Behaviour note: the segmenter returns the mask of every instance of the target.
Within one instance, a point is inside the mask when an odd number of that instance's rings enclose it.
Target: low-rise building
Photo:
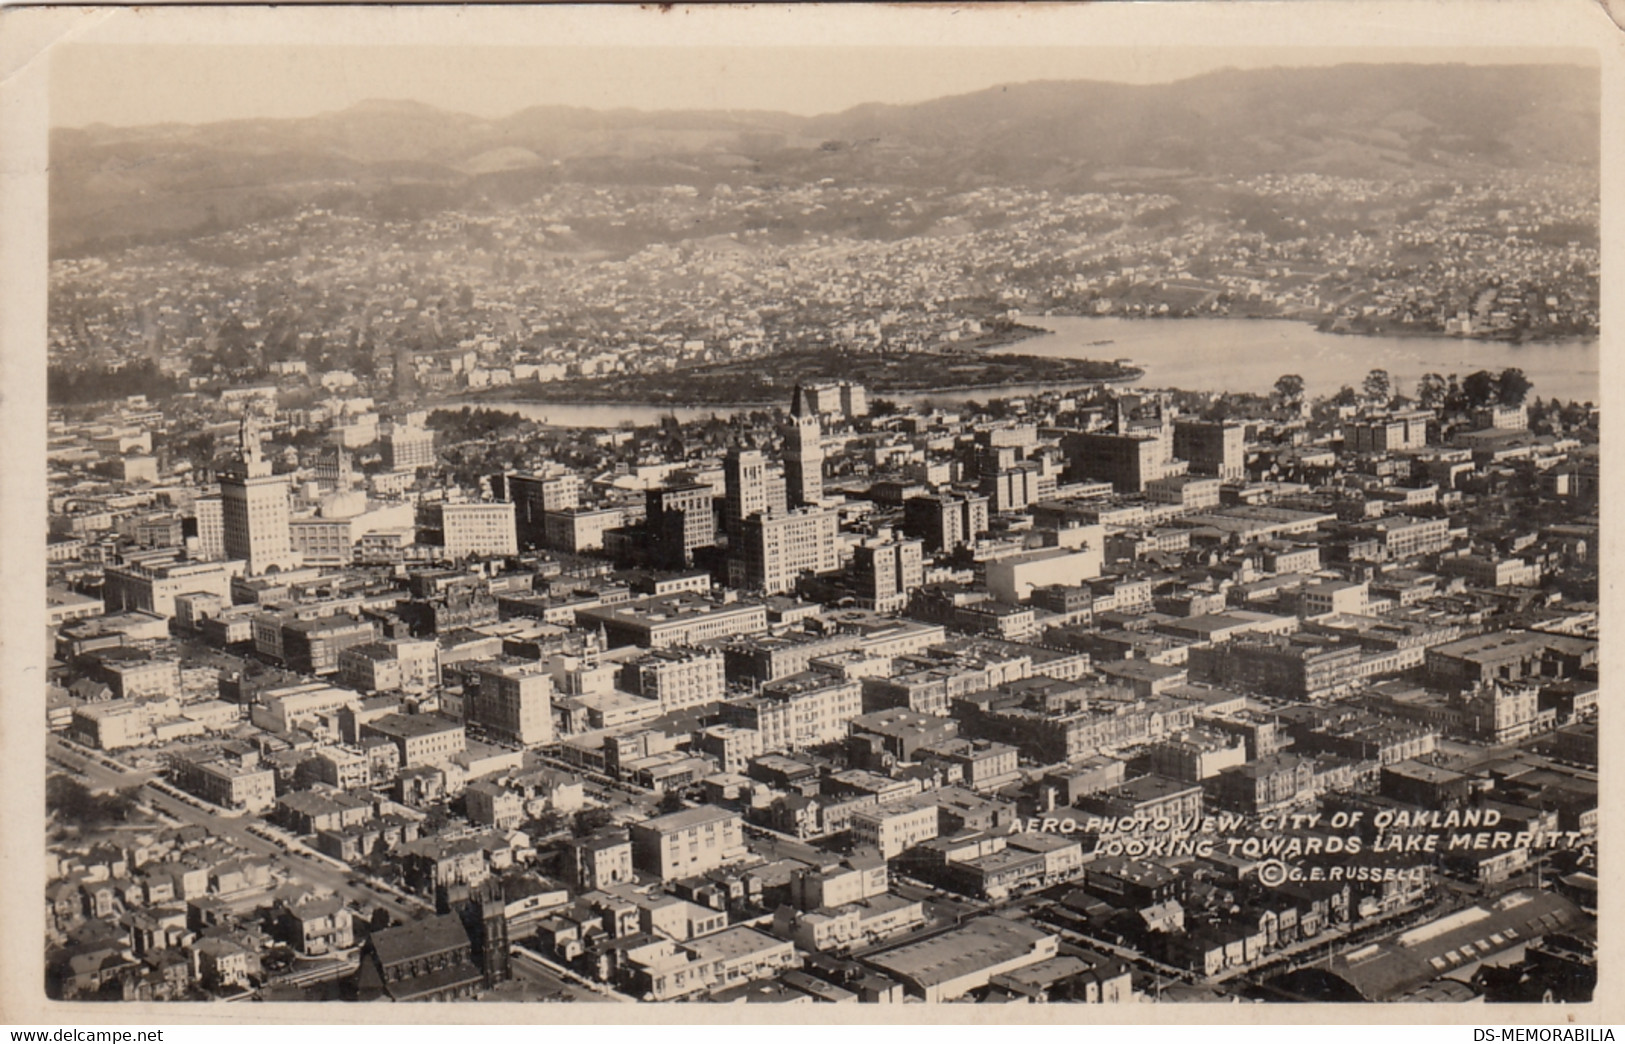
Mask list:
[[[1314,781],[1314,765],[1310,759],[1290,754],[1276,754],[1226,770],[1205,781],[1204,785],[1210,798],[1215,806],[1251,814],[1268,812],[1292,805],[1310,794]]]
[[[891,859],[920,843],[937,837],[939,829],[939,814],[936,804],[924,801],[907,801],[861,809],[851,816],[851,831],[855,843],[870,846],[878,850],[883,858]]]
[[[622,688],[658,702],[663,714],[719,701],[726,696],[725,656],[720,652],[691,649],[661,648],[622,665],[620,680]]]
[[[887,937],[921,927],[926,921],[923,901],[882,894],[834,907],[799,910],[792,907],[780,907],[774,914],[774,934],[792,941],[803,950],[816,952],[839,951],[873,944]]]
[[[439,643],[425,639],[387,639],[346,648],[338,656],[338,679],[342,684],[364,692],[401,690],[421,692],[436,688],[440,682]]]
[[[229,809],[258,813],[271,808],[276,800],[275,771],[259,764],[257,755],[245,753],[230,757],[216,755],[213,751],[172,755],[170,766],[172,778],[176,786],[210,803]]]
[[[412,767],[442,763],[466,749],[465,729],[461,724],[435,714],[414,715],[394,713],[366,722],[358,727],[361,738],[374,736],[386,739],[395,744],[399,752],[401,767]]]
[[[382,995],[396,1001],[439,1001],[464,999],[474,996],[485,984],[485,978],[474,957],[474,947],[460,918],[453,913],[371,932],[357,979],[358,994],[364,999]]]
[[[909,995],[931,1003],[952,1000],[987,984],[993,978],[1057,956],[1060,937],[1029,926],[994,916],[976,918],[946,933],[865,956],[862,962],[902,984]]]
[[[590,836],[573,838],[566,842],[565,870],[568,883],[579,893],[601,890],[607,887],[634,881],[633,846],[629,835],[625,829],[606,829]]]
[[[722,705],[723,722],[755,731],[760,737],[763,752],[778,752],[803,749],[825,743],[837,742],[847,735],[849,722],[863,710],[863,684],[856,680],[842,680],[817,672],[803,672],[764,686],[756,697]]]
[[[630,828],[634,865],[664,881],[701,874],[739,860],[746,854],[740,814],[715,807],[705,806],[672,813],[634,824]]]
[[[760,602],[715,600],[691,593],[685,593],[606,606],[598,606],[577,611],[576,616],[579,625],[590,630],[602,629],[611,647],[634,645],[652,649],[662,649],[678,646],[697,646],[709,641],[743,635],[765,633],[768,629],[767,607]]]

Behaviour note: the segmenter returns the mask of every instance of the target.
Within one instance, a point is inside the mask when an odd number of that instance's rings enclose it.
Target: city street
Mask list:
[[[310,884],[330,890],[361,906],[385,908],[396,919],[403,922],[413,920],[431,909],[427,904],[406,902],[386,893],[352,883],[349,873],[295,849],[285,849],[250,832],[247,826],[256,820],[213,813],[170,796],[153,785],[151,772],[119,772],[77,751],[53,735],[48,741],[50,758],[75,769],[98,786],[120,789],[138,785],[142,787],[141,797],[157,811],[182,823],[202,826],[213,836],[229,842],[253,854],[270,858]]]
[[[584,979],[543,959],[533,951],[526,948],[516,946],[511,949],[511,968],[516,978],[521,978],[543,992],[560,995],[560,999],[591,1002],[619,1002],[630,1003],[634,1000],[597,984],[588,985]]]

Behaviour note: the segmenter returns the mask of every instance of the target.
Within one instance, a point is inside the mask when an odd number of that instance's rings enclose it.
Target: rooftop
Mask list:
[[[745,925],[738,925],[694,941],[690,946],[701,959],[710,960],[735,961],[759,953],[781,947],[788,947],[790,944]]]
[[[434,714],[403,714],[395,713],[386,715],[365,724],[364,728],[399,738],[406,739],[463,729],[461,724]]]
[[[864,962],[890,975],[915,982],[923,987],[938,985],[1008,961],[1030,952],[1048,933],[995,916],[977,917],[952,931],[866,957]]]
[[[1585,918],[1575,903],[1555,893],[1524,889],[1445,916],[1334,958],[1330,969],[1370,1000],[1385,1000],[1496,953],[1581,923]]]
[[[371,936],[372,945],[382,965],[386,967],[401,962],[470,946],[468,935],[456,914],[447,914],[373,932]]]
[[[634,829],[648,830],[663,834],[692,828],[710,823],[718,823],[739,818],[737,813],[708,805],[683,810],[656,817],[634,825]]]

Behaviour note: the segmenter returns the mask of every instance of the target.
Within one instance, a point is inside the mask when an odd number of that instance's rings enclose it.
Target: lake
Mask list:
[[[1369,370],[1387,369],[1397,391],[1413,395],[1418,378],[1429,371],[1445,376],[1518,366],[1533,383],[1532,397],[1600,401],[1599,344],[1596,339],[1514,344],[1458,338],[1339,335],[1319,331],[1310,324],[1287,320],[1199,319],[1138,319],[1047,315],[1021,318],[1024,323],[1050,332],[994,351],[1050,357],[1128,359],[1147,372],[1139,384],[1199,391],[1270,391],[1278,376],[1291,373],[1303,377],[1308,396],[1332,394],[1345,384],[1357,388]]]
[[[1202,391],[1246,391],[1267,393],[1283,373],[1302,376],[1309,396],[1332,394],[1346,384],[1357,388],[1371,368],[1387,369],[1398,392],[1413,394],[1418,378],[1430,372],[1463,376],[1478,370],[1522,369],[1533,383],[1532,396],[1600,402],[1600,351],[1597,339],[1520,344],[1449,338],[1335,335],[1296,321],[1204,318],[1135,320],[1116,317],[1026,316],[1020,321],[1048,332],[993,351],[1053,357],[1127,359],[1145,370],[1144,378],[1132,384]],[[723,405],[678,408],[626,405],[491,402],[483,405],[559,426],[614,428],[627,421],[645,426],[673,413],[681,422],[728,415],[742,408]],[[1019,385],[986,390],[875,396],[906,403],[949,403],[1033,394],[1043,386]]]

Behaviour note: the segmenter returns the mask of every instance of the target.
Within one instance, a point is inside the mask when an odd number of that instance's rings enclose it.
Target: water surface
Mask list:
[[[1298,321],[1203,318],[1137,319],[1048,315],[1023,317],[1022,323],[1048,332],[993,351],[1063,358],[1125,359],[1146,370],[1143,379],[1120,386],[1174,387],[1196,391],[1243,391],[1267,393],[1284,373],[1302,376],[1308,396],[1331,395],[1345,384],[1358,388],[1370,369],[1387,369],[1397,392],[1411,395],[1423,373],[1465,376],[1478,370],[1522,369],[1533,383],[1531,397],[1600,402],[1600,351],[1597,339],[1512,344],[1459,338],[1342,335],[1323,332]],[[567,404],[505,401],[482,404],[546,423],[572,427],[617,427],[625,423],[649,425],[670,414],[685,422],[761,407],[720,405],[676,407],[645,405]],[[958,402],[1029,395],[1045,389],[1044,385],[1012,385],[980,390],[874,396],[909,404]]]

